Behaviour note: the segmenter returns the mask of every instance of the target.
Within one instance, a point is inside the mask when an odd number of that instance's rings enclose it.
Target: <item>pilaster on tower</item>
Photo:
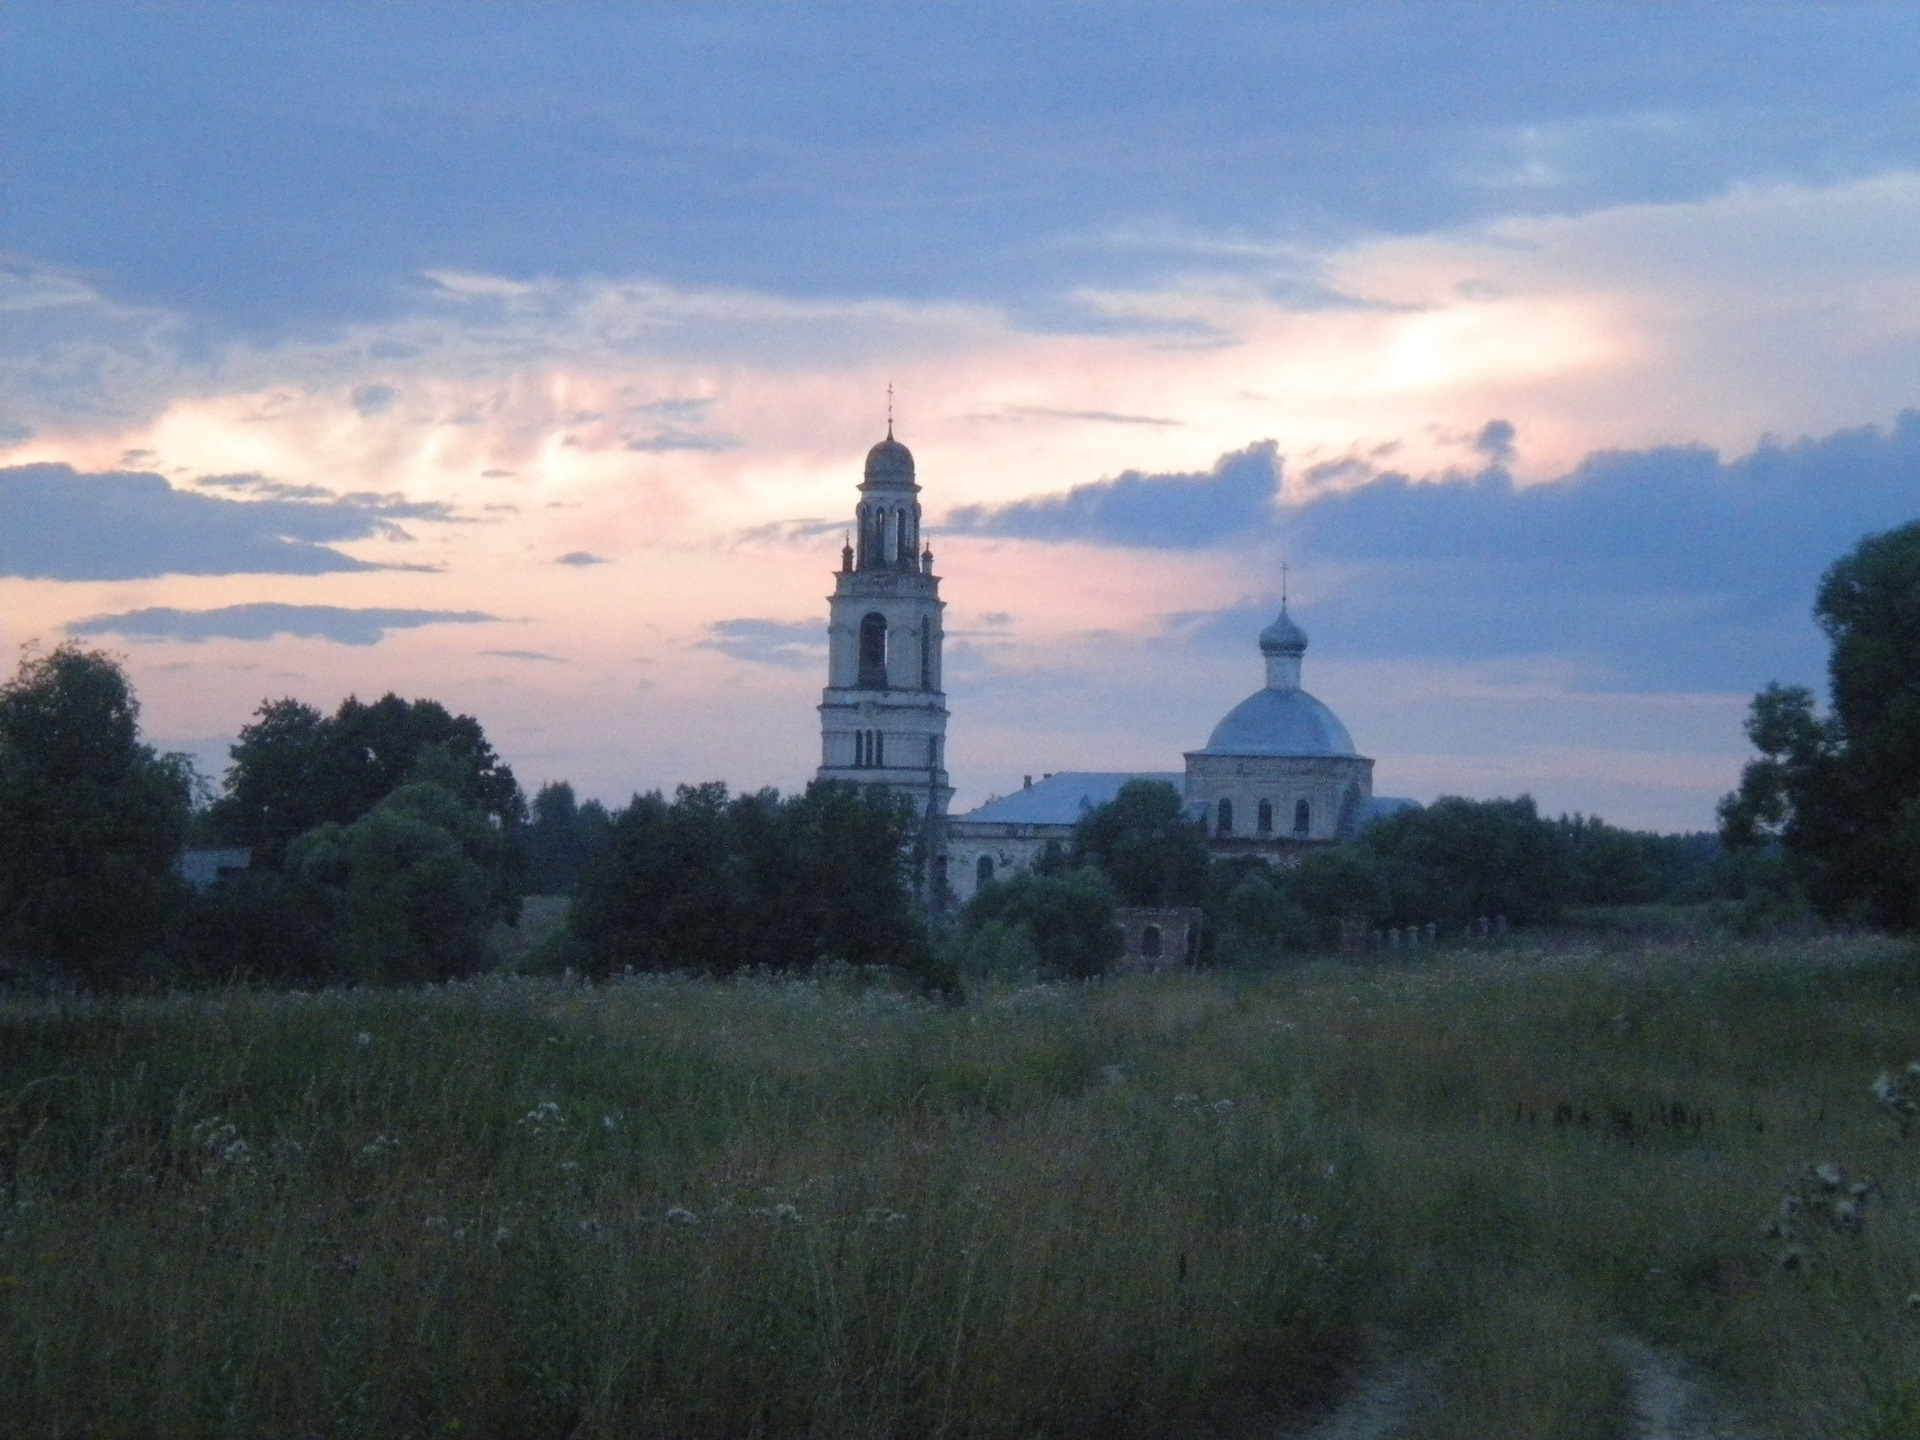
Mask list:
[[[830,598],[828,678],[820,707],[822,752],[818,778],[885,787],[911,797],[924,815],[944,817],[951,796],[944,751],[947,713],[941,678],[943,604],[930,548],[924,544],[914,462],[909,449],[894,439],[890,422],[887,437],[869,451],[855,512]]]

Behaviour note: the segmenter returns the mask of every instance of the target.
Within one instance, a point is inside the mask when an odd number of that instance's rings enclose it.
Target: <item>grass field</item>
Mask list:
[[[1323,1403],[1370,1333],[1446,1344],[1443,1398],[1416,1421],[1424,1437],[1620,1435],[1625,1382],[1607,1341],[1629,1335],[1695,1358],[1783,1437],[1920,1435],[1920,1187],[1915,1147],[1868,1095],[1874,1076],[1920,1057],[1919,965],[1908,947],[1855,940],[1510,949],[1503,952],[1003,991],[944,1007],[848,976],[811,982],[505,979],[417,991],[0,1002],[0,1435],[503,1435],[1122,1437],[1260,1433],[1261,1417]],[[1832,1205],[1869,1172],[1879,1178],[1857,1228]],[[1763,1234],[1789,1189],[1806,1198],[1784,1237]],[[1817,1163],[1843,1168],[1839,1192],[1809,1177]]]

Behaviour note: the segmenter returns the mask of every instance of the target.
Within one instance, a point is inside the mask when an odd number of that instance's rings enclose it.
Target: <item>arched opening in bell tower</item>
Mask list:
[[[864,689],[887,689],[887,619],[878,612],[870,612],[861,621],[860,634],[858,687]]]

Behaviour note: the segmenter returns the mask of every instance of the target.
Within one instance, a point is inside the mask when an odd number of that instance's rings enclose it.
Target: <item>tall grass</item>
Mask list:
[[[1082,996],[1033,990],[960,1011],[844,984],[635,981],[597,988],[524,980],[408,993],[234,994],[141,1001],[15,1003],[0,1014],[0,1120],[7,1206],[0,1224],[0,1430],[19,1435],[595,1434],[701,1436],[1161,1435],[1227,1421],[1260,1402],[1309,1394],[1349,1336],[1364,1252],[1349,1223],[1354,1172],[1295,1087],[1247,1081],[1199,1096],[1129,1082],[1114,1064],[1178,1074],[1194,1024],[1126,1025],[1123,1050]]]
[[[1920,1188],[1915,1149],[1867,1096],[1874,1075],[1920,1056],[1920,969],[1911,950],[1884,941],[1567,946],[1374,962],[993,992],[948,1008],[856,982],[499,980],[413,992],[253,993],[0,1005],[0,1435],[1163,1436],[1246,1432],[1258,1415],[1323,1400],[1369,1327],[1445,1348],[1438,1389],[1410,1423],[1425,1440],[1627,1434],[1622,1335],[1685,1354],[1783,1437],[1920,1434]],[[1808,1221],[1795,1265],[1765,1229],[1782,1195],[1821,1162],[1881,1179],[1860,1228]]]

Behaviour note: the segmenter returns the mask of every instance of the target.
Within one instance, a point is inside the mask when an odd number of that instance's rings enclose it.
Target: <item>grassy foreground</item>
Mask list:
[[[1920,1435],[1920,1187],[1915,1148],[1867,1095],[1874,1075],[1920,1056],[1920,970],[1910,949],[1875,941],[1430,955],[1405,965],[1316,963],[1262,977],[1190,976],[995,993],[953,1009],[853,982],[501,980],[416,991],[0,1003],[0,1436],[509,1435],[1104,1437],[1247,1434],[1258,1416],[1325,1397],[1371,1326],[1450,1345],[1443,1399],[1415,1422],[1428,1437],[1622,1435],[1624,1380],[1606,1340],[1630,1333],[1701,1360],[1782,1436]],[[1807,1168],[1818,1163],[1880,1178],[1856,1227]],[[1789,1189],[1806,1200],[1783,1237],[1762,1234]]]

